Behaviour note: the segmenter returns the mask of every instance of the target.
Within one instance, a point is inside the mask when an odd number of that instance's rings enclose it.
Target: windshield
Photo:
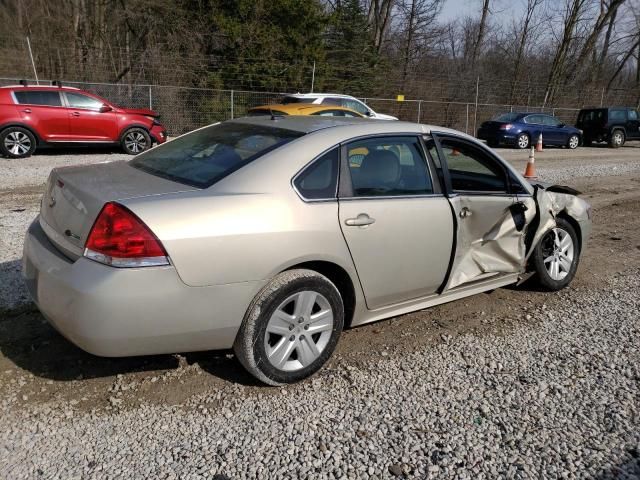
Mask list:
[[[151,174],[200,188],[206,188],[265,154],[303,135],[302,133],[278,128],[228,122],[206,127],[180,137],[140,155],[130,162],[130,165]]]
[[[493,119],[494,121],[505,122],[512,122],[516,120],[520,115],[520,113],[510,112],[511,113],[506,113],[500,114],[494,117]]]

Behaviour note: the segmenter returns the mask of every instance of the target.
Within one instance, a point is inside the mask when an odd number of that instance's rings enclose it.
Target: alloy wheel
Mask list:
[[[7,134],[4,140],[4,146],[11,154],[19,156],[24,155],[29,152],[32,146],[31,139],[24,133],[19,131],[15,131]]]
[[[288,371],[295,371],[305,368],[315,361],[326,347],[331,337],[334,326],[334,313],[328,300],[321,294],[315,291],[305,290],[291,295],[281,303],[271,316],[267,324],[264,341],[264,348],[270,363],[279,370]]]
[[[571,136],[569,140],[569,148],[574,149],[578,147],[579,143],[579,139],[578,137],[574,135],[575,136]]]
[[[617,131],[613,134],[613,136],[612,138],[614,145],[619,146],[620,146],[623,144],[624,138],[623,134],[621,132]]]
[[[529,143],[529,137],[526,135],[522,135],[517,139],[519,148],[524,149],[528,147]]]
[[[127,149],[133,153],[140,153],[146,149],[147,145],[146,139],[142,133],[137,131],[133,131],[128,133],[125,137],[125,141],[124,142]]]
[[[561,228],[554,228],[547,233],[542,241],[542,250],[544,258],[544,265],[551,279],[558,281],[563,280],[570,272],[574,261],[575,251],[574,244],[571,236],[568,232]]]

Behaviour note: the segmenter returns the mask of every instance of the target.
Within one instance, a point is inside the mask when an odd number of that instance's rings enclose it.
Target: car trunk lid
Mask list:
[[[95,220],[105,203],[133,198],[193,190],[197,189],[149,174],[132,167],[126,161],[120,161],[88,166],[83,166],[54,169],[49,177],[41,204],[40,223],[47,236],[55,246],[70,258],[75,259],[82,256],[86,240]]]

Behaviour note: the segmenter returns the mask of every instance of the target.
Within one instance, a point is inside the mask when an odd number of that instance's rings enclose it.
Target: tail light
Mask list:
[[[514,126],[511,124],[504,124],[499,127],[501,131],[502,130],[509,130]]]
[[[84,256],[98,262],[116,267],[134,267],[168,265],[169,261],[166,251],[159,240],[147,226],[135,215],[125,207],[117,203],[109,202],[101,210],[90,232],[85,245]]]

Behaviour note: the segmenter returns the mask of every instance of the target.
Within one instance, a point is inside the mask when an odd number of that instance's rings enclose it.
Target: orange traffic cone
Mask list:
[[[536,174],[535,173],[535,151],[533,147],[531,147],[531,148],[528,161],[526,167],[524,175],[525,178],[529,179],[533,179],[537,178]]]
[[[539,152],[543,152],[543,146],[542,133],[540,133],[536,146],[536,151]]]

